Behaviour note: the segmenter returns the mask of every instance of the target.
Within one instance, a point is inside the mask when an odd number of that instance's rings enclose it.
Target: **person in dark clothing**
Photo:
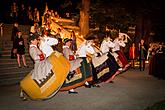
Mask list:
[[[164,43],[160,42],[162,43],[159,43],[159,47],[156,52],[156,56],[155,54],[156,58],[156,66],[155,64],[156,70],[154,75],[159,79],[165,79],[165,71],[164,66],[165,68],[164,64],[165,66],[165,48],[163,47]]]
[[[14,49],[17,49],[17,59],[18,67],[21,68],[21,64],[20,62],[21,56],[23,61],[24,67],[28,67],[26,63],[25,54],[25,49],[24,40],[22,36],[22,32],[20,31],[18,31],[17,34],[17,36],[14,42]]]
[[[16,57],[16,53],[14,53],[14,44],[17,33],[19,31],[18,27],[18,23],[14,23],[12,30],[11,41],[13,41],[13,46],[11,50],[11,59],[17,58]]]
[[[18,31],[18,23],[14,23],[12,30],[11,41],[15,41],[14,40],[16,37],[16,35]]]
[[[21,4],[21,8],[19,12],[19,23],[23,25],[28,24],[28,16],[26,8],[25,10],[25,5],[23,4]]]
[[[145,66],[145,62],[147,54],[147,47],[144,42],[144,39],[141,39],[139,45],[139,60],[140,64],[139,67],[140,71],[143,70],[144,72]]]

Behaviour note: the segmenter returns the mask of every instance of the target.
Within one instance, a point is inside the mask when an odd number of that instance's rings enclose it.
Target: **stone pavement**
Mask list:
[[[19,85],[8,86],[4,87],[0,87],[0,110],[143,110],[149,106],[151,106],[155,103],[160,101],[165,100],[165,80],[159,80],[149,75],[148,74],[148,69],[143,72],[142,72],[137,69],[130,69],[124,73],[117,76],[116,77],[113,84],[101,84],[101,88],[86,88],[82,87],[75,89],[80,93],[78,94],[69,94],[66,92],[59,92],[57,95],[50,99],[45,101],[32,101],[30,100],[26,101],[22,101],[19,97]]]

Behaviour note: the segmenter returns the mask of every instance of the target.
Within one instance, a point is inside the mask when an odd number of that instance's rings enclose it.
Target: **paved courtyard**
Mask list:
[[[148,72],[147,68],[146,70],[142,72],[137,69],[130,69],[124,73],[119,75],[114,79],[114,83],[106,84],[101,84],[101,88],[88,88],[82,87],[75,89],[80,93],[78,94],[69,94],[66,92],[60,92],[54,97],[48,100],[44,101],[32,101],[30,100],[26,101],[22,101],[19,97],[19,85],[16,85],[4,87],[0,87],[0,110],[144,110],[146,107],[151,106],[155,103],[160,101],[165,100],[165,80],[159,80],[149,75],[148,76]]]

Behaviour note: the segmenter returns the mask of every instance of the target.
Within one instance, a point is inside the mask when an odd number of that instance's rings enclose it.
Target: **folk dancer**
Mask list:
[[[113,83],[113,81],[112,81],[116,75],[120,73],[120,68],[117,62],[116,61],[114,56],[118,57],[116,56],[119,56],[115,53],[113,52],[112,54],[111,49],[116,45],[110,40],[112,39],[108,36],[109,37],[105,37],[102,42],[101,45],[100,50],[103,54],[107,54],[108,58],[106,62],[109,69],[109,72],[108,73],[104,75],[102,79],[105,79],[103,80],[107,83]]]
[[[40,85],[44,80],[45,78],[46,80],[46,75],[47,77],[49,72],[50,74],[50,72],[52,68],[52,67],[51,63],[47,60],[46,61],[44,53],[38,48],[39,41],[39,39],[38,35],[34,34],[30,34],[29,41],[29,53],[34,62],[34,68],[31,72],[32,78],[36,83]],[[26,100],[26,98],[24,96],[23,92],[21,90],[20,97],[24,99],[22,100]]]
[[[87,62],[87,54],[94,55],[95,55],[96,52],[95,51],[93,47],[92,48],[93,40],[96,38],[92,35],[89,35],[87,39],[86,37],[86,40],[81,44],[76,53],[79,58],[83,59],[82,64],[81,62],[82,66],[81,69],[83,72],[83,74],[85,78],[85,87],[90,88],[92,87],[90,86],[96,87],[100,87],[99,85],[93,84],[93,75],[92,71],[91,62]]]
[[[112,51],[117,53],[118,55],[118,59],[121,61],[123,70],[124,71],[130,66],[127,60],[127,59],[123,53],[120,49],[120,47],[125,47],[126,45],[125,41],[123,40],[124,38],[124,36],[122,36],[117,38],[112,42],[115,44],[115,45],[113,49],[112,50]]]
[[[76,69],[80,67],[81,65],[82,59],[78,58],[76,58],[76,57],[71,49],[72,41],[72,39],[65,38],[64,41],[63,51],[63,55],[68,59],[71,65],[70,71],[67,77],[68,81],[69,80],[74,77],[75,72],[76,74]],[[72,93],[79,93],[75,91],[74,92],[74,88],[76,88],[76,86],[72,86],[68,92],[69,94]]]

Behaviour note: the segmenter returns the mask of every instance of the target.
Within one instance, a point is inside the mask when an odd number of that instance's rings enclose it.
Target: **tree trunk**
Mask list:
[[[89,10],[90,0],[82,0],[82,6],[80,12],[80,33],[84,38],[89,32],[89,12],[88,14]]]
[[[136,24],[136,37],[135,41],[139,41],[142,37],[144,39],[147,44],[152,40],[150,39],[152,39],[150,35],[151,29],[151,22],[149,17],[148,19],[148,17],[143,15],[139,15],[136,19],[137,19]]]

